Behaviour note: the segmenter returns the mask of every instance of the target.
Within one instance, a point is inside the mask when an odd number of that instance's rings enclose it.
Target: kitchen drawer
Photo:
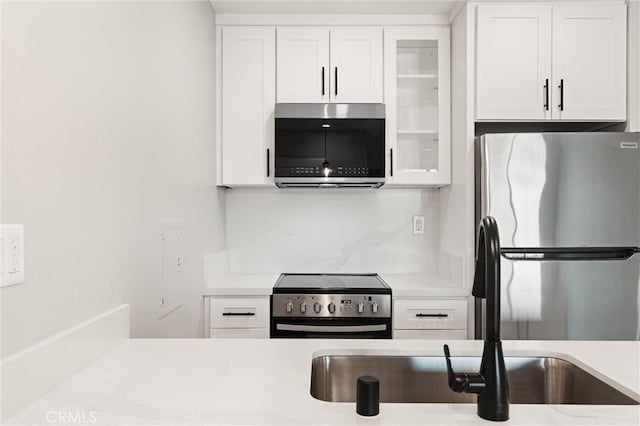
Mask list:
[[[467,329],[464,330],[394,330],[393,335],[393,339],[424,339],[447,340],[467,340]]]
[[[268,328],[269,320],[269,297],[230,297],[226,298],[222,297],[220,298],[211,298],[210,303],[210,321],[209,328],[213,329],[228,328]]]
[[[233,328],[215,329],[211,328],[209,336],[211,338],[228,338],[232,339],[245,338],[269,338],[269,328]]]
[[[411,330],[461,330],[467,328],[467,303],[466,299],[395,299],[393,309],[393,324],[394,330],[408,329]]]

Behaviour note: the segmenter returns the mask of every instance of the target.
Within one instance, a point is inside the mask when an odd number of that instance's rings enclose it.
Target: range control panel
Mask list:
[[[335,317],[348,318],[369,317],[382,318],[391,317],[391,295],[385,294],[366,295],[360,294],[283,294],[279,293],[272,296],[272,316],[277,317]]]

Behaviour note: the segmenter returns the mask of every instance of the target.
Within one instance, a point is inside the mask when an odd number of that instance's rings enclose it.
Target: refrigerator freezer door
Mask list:
[[[487,214],[495,217],[500,228],[501,246],[506,247],[545,247],[640,246],[640,133],[623,133],[593,132],[589,133],[504,134],[484,135],[477,146],[478,154],[478,220]]]

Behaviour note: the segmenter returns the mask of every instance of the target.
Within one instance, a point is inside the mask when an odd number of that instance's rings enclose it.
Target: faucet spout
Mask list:
[[[488,216],[482,219],[479,229],[475,272],[472,293],[476,298],[486,298],[485,339],[481,364],[479,373],[455,373],[452,367],[448,345],[444,345],[444,350],[447,363],[449,386],[455,392],[473,393],[478,394],[478,415],[485,419],[495,421],[506,421],[509,417],[508,382],[500,336],[500,247],[498,227],[494,217]]]

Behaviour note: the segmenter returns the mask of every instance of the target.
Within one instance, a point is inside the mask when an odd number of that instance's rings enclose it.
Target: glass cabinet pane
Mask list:
[[[437,78],[417,78],[413,79],[405,78],[399,78],[397,84],[397,128],[399,132],[406,131],[416,131],[416,130],[437,132],[438,128],[438,99]]]
[[[438,42],[434,40],[397,40],[396,45],[396,79],[397,127],[396,132],[398,157],[397,164],[398,172],[413,173],[431,173],[439,171],[438,123],[439,119],[438,106]]]
[[[431,40],[399,40],[397,43],[397,75],[414,74],[437,74],[438,65],[437,58],[437,41]]]
[[[399,172],[411,172],[430,173],[439,171],[439,148],[437,138],[433,135],[405,134],[407,135],[398,135],[397,143],[398,149],[398,159],[397,166]]]

